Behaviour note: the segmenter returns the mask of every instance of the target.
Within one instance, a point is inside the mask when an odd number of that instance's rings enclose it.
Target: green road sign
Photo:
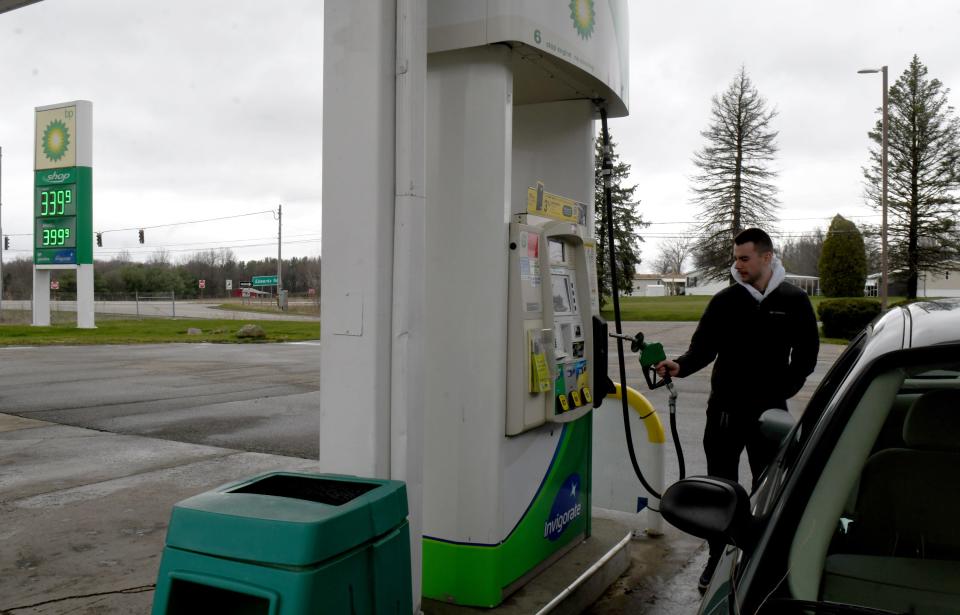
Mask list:
[[[271,276],[253,276],[251,282],[252,286],[276,286],[278,282],[277,279],[277,275]]]

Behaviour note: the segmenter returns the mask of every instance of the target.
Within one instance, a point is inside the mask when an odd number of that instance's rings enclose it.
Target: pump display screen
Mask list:
[[[549,245],[550,263],[562,263],[566,261],[565,244],[562,242],[554,240],[550,240]]]
[[[554,314],[568,314],[572,313],[572,304],[570,292],[570,279],[568,275],[555,273],[551,275],[552,296],[553,310]]]
[[[67,216],[76,216],[76,184],[36,187],[35,212],[35,217],[41,218]]]
[[[68,218],[36,219],[35,248],[71,248],[76,247],[76,217]]]

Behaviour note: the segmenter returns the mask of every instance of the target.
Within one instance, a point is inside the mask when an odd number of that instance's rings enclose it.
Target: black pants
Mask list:
[[[746,411],[730,413],[713,410],[707,412],[707,421],[703,441],[707,462],[707,475],[739,481],[739,461],[745,447],[753,478],[751,491],[757,487],[761,475],[773,459],[777,451],[776,446],[762,436],[759,429],[759,413]],[[711,557],[717,557],[722,554],[723,544],[710,543]]]

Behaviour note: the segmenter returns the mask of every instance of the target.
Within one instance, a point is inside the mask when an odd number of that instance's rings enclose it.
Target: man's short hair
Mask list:
[[[766,232],[759,228],[754,227],[743,230],[735,237],[734,241],[735,245],[742,245],[749,242],[753,242],[755,246],[756,251],[760,254],[769,252],[773,252],[773,246],[771,238]]]

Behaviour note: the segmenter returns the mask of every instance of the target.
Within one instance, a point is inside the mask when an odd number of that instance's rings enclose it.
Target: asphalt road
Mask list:
[[[185,442],[314,459],[318,458],[319,404],[319,341],[293,344],[249,345],[207,344],[170,344],[133,346],[21,347],[0,349],[0,412],[57,423],[123,434],[142,435]],[[678,382],[678,422],[688,475],[706,472],[701,441],[705,420],[704,410],[709,389],[709,368]],[[629,335],[643,329],[648,341],[660,341],[671,358],[684,352],[696,323],[625,323],[624,329]],[[635,355],[627,350],[627,384],[642,391],[659,411],[666,427],[667,389],[647,390]],[[798,414],[815,387],[841,350],[839,346],[822,346],[817,368],[799,395],[789,405]],[[607,447],[597,447],[595,464],[623,464],[626,457],[624,442],[618,439]],[[679,471],[670,442],[665,475],[667,485],[676,479]],[[615,344],[611,339],[609,374],[619,381]],[[618,412],[615,402],[602,405],[601,412]],[[745,455],[741,480],[749,485]],[[750,387],[749,369],[744,370],[744,388]]]
[[[677,391],[677,424],[686,464],[687,475],[706,474],[706,462],[702,445],[702,437],[706,422],[705,410],[710,388],[711,365],[694,374],[674,381]],[[697,323],[683,322],[623,322],[623,332],[632,336],[642,330],[647,342],[661,342],[668,358],[675,358],[686,351]],[[668,430],[668,393],[665,387],[650,391],[647,386],[639,366],[638,355],[629,351],[629,344],[625,342],[625,357],[628,385],[640,391],[658,411],[664,426]],[[816,368],[798,394],[787,403],[793,415],[799,416],[816,387],[844,347],[837,345],[821,345]],[[615,442],[608,448],[595,447],[595,463],[615,463],[616,458],[624,458],[626,454],[625,442]],[[672,439],[668,433],[669,440],[665,478],[668,485],[677,480],[679,469],[674,452]],[[612,339],[609,348],[609,376],[615,381],[619,381],[619,372],[616,341]],[[741,459],[740,481],[749,487],[751,478],[745,453]],[[750,366],[744,366],[741,383],[746,392],[751,385]],[[601,405],[601,411],[619,412],[619,402],[611,401]],[[633,474],[628,463],[623,468]],[[614,331],[612,322],[609,330]]]
[[[318,459],[319,407],[319,341],[268,345],[180,344],[117,346],[16,347],[0,349],[0,412],[62,424],[122,434],[141,435],[183,442],[312,459]]]

